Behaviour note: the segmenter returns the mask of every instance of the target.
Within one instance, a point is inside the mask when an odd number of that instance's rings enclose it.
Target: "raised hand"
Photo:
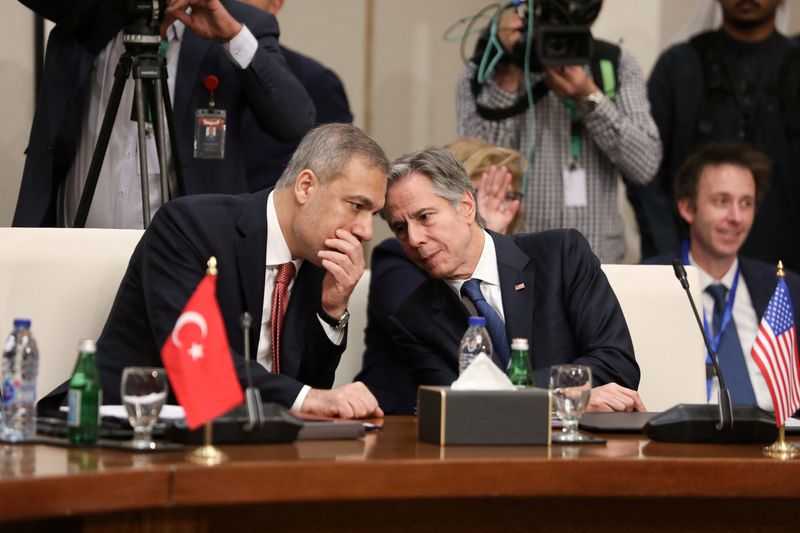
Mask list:
[[[165,18],[161,28],[162,36],[166,34],[166,29],[175,19],[179,20],[200,37],[217,40],[222,43],[228,42],[241,31],[242,24],[231,16],[219,0],[171,0],[165,12]],[[186,11],[191,8],[190,12]]]
[[[549,67],[545,69],[546,74],[545,81],[548,87],[558,96],[562,98],[570,98],[576,100],[580,100],[599,89],[587,74],[583,66],[576,65],[560,67]]]
[[[317,255],[321,260],[322,266],[326,271],[322,286],[322,308],[328,315],[339,318],[347,308],[348,300],[365,269],[365,262],[361,241],[349,231],[342,229],[336,229],[335,238],[326,239],[324,243],[327,249],[319,251]]]
[[[515,199],[510,201],[506,201],[506,193],[510,188],[513,179],[512,175],[505,166],[496,167],[492,165],[487,172],[483,173],[478,187],[477,198],[479,211],[486,222],[487,228],[496,232],[506,234],[510,224],[520,207],[520,199]]]

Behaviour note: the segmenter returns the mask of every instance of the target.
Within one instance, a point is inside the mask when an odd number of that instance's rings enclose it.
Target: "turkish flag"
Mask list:
[[[161,349],[163,363],[177,399],[184,409],[188,427],[192,430],[243,402],[243,394],[232,361],[225,328],[216,298],[216,276],[208,273],[195,290],[176,322],[171,333]]]

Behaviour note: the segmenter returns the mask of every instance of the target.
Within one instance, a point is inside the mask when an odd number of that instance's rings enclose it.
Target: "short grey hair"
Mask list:
[[[304,170],[312,170],[323,186],[338,176],[354,155],[359,155],[366,161],[368,166],[377,167],[387,174],[390,166],[387,156],[381,147],[361,130],[353,125],[333,123],[319,126],[311,130],[304,136],[276,184],[276,188],[285,188],[293,185],[297,176]]]
[[[426,176],[431,180],[435,194],[449,201],[454,211],[458,211],[462,199],[465,193],[469,193],[475,202],[476,210],[475,220],[480,228],[485,228],[485,222],[478,210],[476,191],[464,167],[454,155],[442,147],[428,147],[403,156],[394,161],[388,177],[387,194],[393,185],[410,175],[416,173]],[[386,207],[381,212],[382,218],[387,219]]]

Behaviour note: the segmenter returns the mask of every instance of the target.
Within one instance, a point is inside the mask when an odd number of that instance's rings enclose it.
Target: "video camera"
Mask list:
[[[126,42],[148,42],[156,38],[160,43],[160,26],[164,19],[167,0],[111,0],[116,2],[115,8],[125,23],[123,30],[124,37]]]
[[[521,39],[516,43],[511,51],[505,50],[508,60],[521,67],[525,67],[527,42],[530,38],[528,31],[531,26],[530,21],[529,5],[533,4],[533,38],[529,62],[531,70],[538,72],[549,66],[580,65],[589,63],[593,52],[593,38],[589,27],[597,19],[603,0],[537,0],[532,3],[526,0],[514,0],[502,9],[515,9],[522,20]],[[483,37],[479,40],[474,57],[478,57],[488,40],[488,26]]]

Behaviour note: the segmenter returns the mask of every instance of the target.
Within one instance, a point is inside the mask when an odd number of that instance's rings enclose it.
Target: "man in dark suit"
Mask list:
[[[305,88],[313,101],[316,113],[316,124],[337,123],[352,123],[353,118],[343,84],[337,74],[312,58],[280,45],[280,49],[289,69]],[[251,192],[272,186],[282,173],[297,145],[297,141],[283,141],[267,133],[257,125],[252,114],[248,113],[245,118],[245,158],[247,181]],[[266,11],[277,17],[284,4],[284,0],[241,0]]]
[[[234,0],[202,0],[191,3],[191,12],[187,13],[188,0],[172,0],[162,29],[169,44],[166,62],[174,92],[173,102],[178,147],[186,194],[247,192],[242,134],[245,111],[252,112],[261,127],[282,141],[298,140],[314,123],[313,103],[303,87],[289,72],[277,46],[278,26],[274,16]],[[71,225],[86,175],[113,78],[114,60],[122,51],[121,29],[126,22],[116,10],[121,2],[94,0],[19,0],[57,24],[49,37],[44,76],[27,150],[27,156],[13,225],[18,226],[44,226]],[[128,80],[86,226],[109,227],[141,227],[141,197],[135,129],[130,120],[133,81]],[[208,108],[210,95],[204,84],[207,77],[217,76],[218,86],[214,93],[215,109],[227,111],[225,152],[223,159],[200,159],[194,157],[195,111]],[[148,165],[151,183],[151,209],[161,205],[156,162],[151,160]],[[155,147],[148,135],[148,156],[153,157]]]
[[[723,374],[734,403],[755,404],[769,410],[773,409],[770,392],[758,366],[750,354],[761,319],[776,286],[777,266],[738,255],[749,234],[759,204],[766,193],[772,164],[768,157],[747,144],[735,142],[708,143],[693,153],[678,171],[675,184],[678,212],[688,226],[689,239],[680,250],[651,259],[648,263],[670,264],[677,258],[698,268],[700,276],[700,287],[703,291],[702,304],[708,335],[716,346]],[[785,278],[793,304],[795,317],[800,316],[800,277],[787,271]],[[709,398],[716,398],[716,379],[709,379]],[[796,228],[785,228],[790,232]]]
[[[546,386],[550,365],[568,363],[589,365],[593,373],[593,390],[588,409],[611,411],[645,410],[636,390],[640,378],[628,329],[618,302],[586,240],[575,230],[559,230],[507,237],[483,229],[484,223],[477,209],[474,189],[462,165],[444,149],[432,148],[406,155],[394,163],[390,176],[383,214],[409,258],[432,278],[426,281],[402,304],[390,322],[393,337],[417,385],[449,385],[458,375],[458,345],[467,325],[469,315],[477,310],[469,298],[458,296],[467,280],[478,280],[481,294],[503,322],[507,339],[522,337],[529,339],[535,385]]]
[[[120,403],[120,379],[125,366],[161,366],[160,350],[205,271],[206,260],[214,255],[218,262],[217,295],[237,373],[244,387],[246,362],[242,355],[244,342],[238,319],[245,310],[252,315],[254,326],[250,332],[250,346],[258,347],[249,368],[263,399],[309,413],[346,417],[383,416],[376,400],[362,383],[353,383],[329,391],[346,340],[347,302],[365,267],[362,243],[372,237],[372,215],[383,206],[388,162],[381,148],[361,131],[350,125],[323,125],[305,136],[275,188],[247,195],[202,195],[179,198],[161,208],[136,248],[98,343],[97,358],[106,403]],[[289,283],[288,306],[280,335],[278,356],[271,340],[274,288],[284,267],[296,273]]]
[[[426,272],[410,262],[397,239],[388,238],[373,249],[370,266],[371,270],[367,312],[367,325],[364,332],[365,348],[361,369],[354,380],[363,382],[376,397],[385,413],[392,415],[413,415],[416,407],[416,386],[390,335],[390,319],[403,301],[429,277]]]

